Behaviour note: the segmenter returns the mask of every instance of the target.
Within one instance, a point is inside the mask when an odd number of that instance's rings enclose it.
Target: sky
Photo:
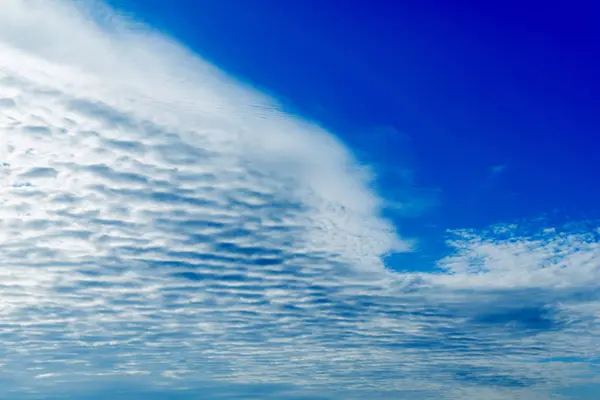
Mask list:
[[[381,1],[266,1],[112,0],[108,1],[6,0],[0,20],[0,264],[2,316],[0,363],[9,372],[0,379],[10,398],[352,399],[385,398],[593,399],[600,393],[600,286],[599,131],[600,5],[590,2],[522,6],[516,2],[421,2],[415,4]]]
[[[356,1],[350,7],[337,0],[317,1],[230,0],[225,2],[177,0],[171,2],[130,0],[116,0],[111,3],[170,34],[236,78],[272,94],[291,111],[330,129],[355,151],[360,160],[377,166],[380,192],[404,205],[401,209],[390,207],[391,217],[423,217],[402,223],[407,234],[420,236],[428,252],[442,252],[439,239],[447,228],[479,228],[533,217],[560,218],[597,218],[600,189],[593,182],[600,167],[596,151],[600,127],[597,66],[600,53],[598,18],[600,7],[596,2],[574,2],[567,7],[558,2],[547,4],[512,2],[426,2]]]

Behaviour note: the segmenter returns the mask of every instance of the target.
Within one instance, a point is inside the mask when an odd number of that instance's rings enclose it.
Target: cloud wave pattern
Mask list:
[[[264,385],[285,399],[299,393],[357,399],[377,394],[382,398],[548,398],[555,388],[596,380],[600,307],[597,282],[600,253],[597,227],[524,233],[515,226],[504,226],[485,232],[453,231],[453,253],[439,262],[439,273],[395,273],[386,269],[381,257],[391,251],[409,251],[411,242],[398,237],[392,225],[381,217],[382,200],[371,190],[371,177],[336,138],[317,126],[281,112],[275,102],[228,77],[160,34],[121,19],[97,3],[7,0],[0,18],[0,297],[3,385],[16,396],[59,393],[127,381],[153,390],[190,391],[206,385],[239,384],[226,390],[247,393],[248,385]]]

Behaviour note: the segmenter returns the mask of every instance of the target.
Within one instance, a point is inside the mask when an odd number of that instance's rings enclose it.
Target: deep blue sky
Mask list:
[[[114,5],[168,33],[232,75],[277,96],[291,110],[326,126],[347,143],[363,160],[380,165],[380,189],[390,199],[415,203],[409,210],[427,209],[416,218],[399,222],[402,232],[419,237],[423,253],[436,254],[446,228],[475,228],[527,218],[557,215],[567,219],[597,218],[600,193],[597,176],[600,171],[600,101],[598,97],[600,86],[600,2],[541,3],[508,1],[474,2],[427,1],[414,2],[359,0],[355,1],[201,0],[113,0]]]

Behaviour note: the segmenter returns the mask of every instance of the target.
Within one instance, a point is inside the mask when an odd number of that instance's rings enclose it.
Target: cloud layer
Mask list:
[[[391,273],[380,260],[387,252],[409,250],[409,244],[397,236],[392,225],[380,217],[381,200],[371,189],[370,177],[338,139],[316,126],[280,112],[275,102],[235,81],[163,36],[121,19],[97,3],[7,0],[0,16],[0,283],[3,388],[24,395],[99,392],[126,384],[172,395],[209,387],[216,398],[235,395],[288,398],[303,394],[345,398],[424,398],[446,396],[450,398],[547,398],[555,388],[587,382],[597,375],[598,289],[599,246],[597,225],[540,232],[521,232],[519,226],[498,227],[487,232],[453,231],[453,252],[439,263],[440,273]]]

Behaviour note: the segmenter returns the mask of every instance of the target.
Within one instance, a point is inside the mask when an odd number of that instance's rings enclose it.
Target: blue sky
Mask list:
[[[600,55],[600,29],[595,22],[600,13],[596,2],[575,2],[566,7],[562,3],[462,2],[431,1],[412,3],[385,1],[356,1],[350,6],[340,1],[256,1],[232,0],[223,2],[176,0],[172,2],[121,0],[112,3],[175,37],[235,77],[275,95],[291,111],[327,127],[351,147],[360,159],[378,166],[379,190],[388,198],[405,203],[403,212],[388,210],[393,217],[417,216],[401,222],[405,233],[418,236],[425,253],[443,251],[438,242],[446,229],[482,227],[534,217],[575,219],[597,217],[600,188],[594,184],[600,165],[596,152],[600,127],[597,66]]]
[[[600,264],[599,113],[600,5],[591,3],[551,4],[421,2],[417,4],[377,1],[204,1],[112,0],[108,10],[101,1],[6,0],[0,20],[0,355],[3,390],[14,398],[295,399],[515,399],[594,399],[600,391]]]

